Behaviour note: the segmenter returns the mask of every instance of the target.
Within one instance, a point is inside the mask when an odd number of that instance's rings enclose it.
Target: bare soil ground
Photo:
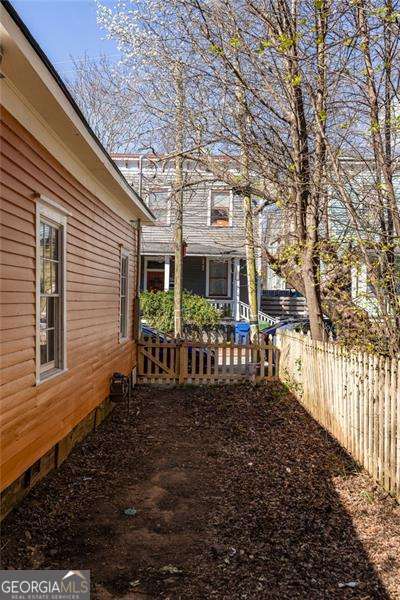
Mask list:
[[[75,450],[61,468],[41,482],[2,525],[2,568],[26,568],[91,569],[93,598],[107,600],[112,598],[229,599],[328,599],[333,598],[400,599],[400,507],[382,492],[333,440],[280,385],[254,388],[245,385],[236,387],[160,389],[153,387],[138,388],[129,419],[123,407],[117,407],[107,421]]]

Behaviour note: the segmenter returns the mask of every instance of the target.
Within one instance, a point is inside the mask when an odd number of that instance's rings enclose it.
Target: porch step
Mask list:
[[[305,298],[301,296],[288,296],[263,296],[261,303],[261,311],[278,319],[289,317],[298,318],[307,317],[308,315],[307,307]]]

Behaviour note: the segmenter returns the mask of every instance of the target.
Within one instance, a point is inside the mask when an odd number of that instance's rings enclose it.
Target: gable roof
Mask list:
[[[2,59],[1,64],[2,75],[14,90],[20,93],[43,119],[45,123],[58,137],[73,156],[86,167],[92,177],[115,198],[125,215],[140,219],[148,225],[154,223],[154,216],[140,197],[125,179],[93,131],[61,78],[48,58],[8,0],[2,0],[0,7],[1,21],[0,30]]]

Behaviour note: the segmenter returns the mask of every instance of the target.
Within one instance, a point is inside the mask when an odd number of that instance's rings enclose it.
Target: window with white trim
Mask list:
[[[129,255],[126,250],[122,250],[121,254],[120,271],[120,338],[122,339],[127,338],[128,334],[128,284],[129,262]]]
[[[65,313],[65,296],[66,216],[62,212],[44,204],[38,204],[37,213],[37,380],[40,381],[66,368],[66,336]]]
[[[170,190],[166,188],[159,189],[154,189],[149,192],[148,201],[148,205],[150,209],[156,218],[156,225],[170,225],[170,212],[169,208],[170,204]]]
[[[232,214],[231,216],[232,204],[232,196],[230,190],[222,190],[218,191],[211,191],[209,218],[209,225],[216,227],[229,227],[231,224]]]
[[[219,297],[223,298],[228,296],[229,282],[229,266],[228,261],[213,260],[209,260],[208,267],[208,295],[211,297]]]

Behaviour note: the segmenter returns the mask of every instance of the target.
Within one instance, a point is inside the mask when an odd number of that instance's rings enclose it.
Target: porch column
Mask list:
[[[240,259],[236,258],[234,260],[233,293],[233,315],[235,320],[240,320],[240,308],[239,304],[240,300]]]
[[[256,283],[257,289],[257,306],[259,312],[261,308],[262,288],[262,259],[261,255],[260,248],[257,248],[256,266],[257,272],[257,279]]]
[[[165,255],[164,275],[164,291],[169,291],[170,283],[170,256]]]

